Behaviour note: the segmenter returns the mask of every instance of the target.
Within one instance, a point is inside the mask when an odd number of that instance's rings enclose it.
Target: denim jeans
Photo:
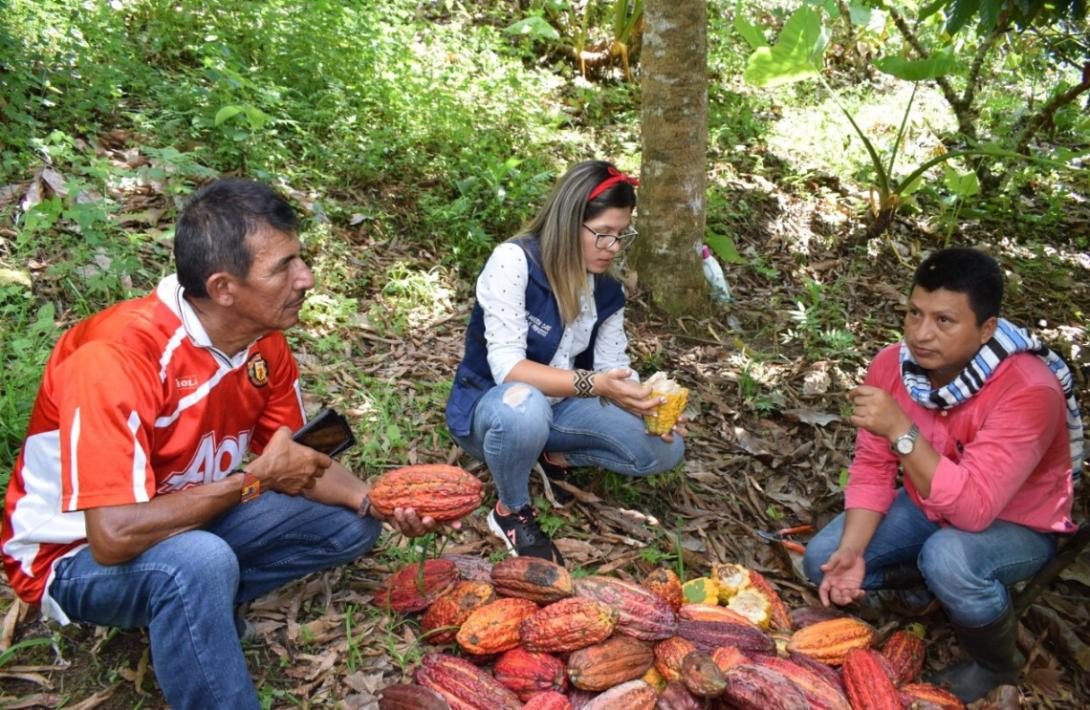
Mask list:
[[[1038,532],[1014,523],[998,520],[981,532],[970,532],[951,527],[944,527],[930,521],[901,488],[879,525],[864,554],[866,566],[863,588],[870,590],[883,589],[885,570],[907,562],[917,565],[929,590],[941,602],[952,621],[965,628],[980,628],[996,620],[1006,608],[1009,600],[1007,586],[1031,577],[1055,554],[1056,535]],[[803,562],[804,572],[814,584],[820,584],[823,576],[820,568],[839,546],[846,516],[842,512],[809,542]]]
[[[599,398],[566,398],[553,405],[536,387],[523,383],[513,382],[495,386],[485,394],[475,408],[471,433],[465,437],[454,436],[458,444],[476,458],[486,463],[494,480],[500,501],[510,510],[518,510],[530,503],[529,478],[532,467],[542,452],[562,452],[568,464],[574,467],[593,466],[630,476],[645,476],[670,470],[683,458],[684,444],[679,435],[669,444],[658,436],[647,434],[641,418],[611,403],[604,406]]]
[[[236,629],[234,608],[303,575],[355,560],[370,550],[381,530],[381,523],[373,518],[360,519],[354,511],[268,491],[250,502],[233,508],[201,530],[188,531],[163,540],[129,562],[103,567],[93,559],[89,547],[59,562],[49,593],[72,620],[124,628],[149,626],[152,659],[165,699],[175,710],[222,708],[245,709],[260,707]]]

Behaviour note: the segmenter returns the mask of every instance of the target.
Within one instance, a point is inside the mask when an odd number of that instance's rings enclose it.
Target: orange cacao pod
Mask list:
[[[775,642],[771,637],[747,620],[737,621],[721,612],[734,613],[724,609],[714,612],[715,607],[704,609],[692,609],[688,607],[700,607],[705,605],[687,605],[682,607],[678,624],[678,635],[692,641],[698,649],[709,653],[720,646],[733,646],[746,653],[775,653]]]
[[[713,660],[719,668],[721,672],[725,672],[730,668],[736,665],[752,662],[750,658],[736,647],[728,646],[723,646],[715,649],[710,653]]]
[[[520,632],[522,644],[529,651],[560,652],[571,651],[591,645],[607,638],[612,634],[617,618],[617,611],[593,599],[581,597],[570,597],[544,607],[522,623]]]
[[[443,554],[440,559],[448,560],[455,564],[459,574],[465,580],[485,582],[491,584],[491,571],[493,564],[487,559],[479,556],[457,553]]]
[[[572,710],[572,705],[568,698],[559,692],[553,691],[546,691],[535,695],[529,699],[523,707],[523,710]]]
[[[710,655],[701,651],[695,651],[688,654],[682,662],[681,673],[682,681],[688,690],[694,695],[701,697],[715,697],[721,694],[725,690],[726,684],[723,674]]]
[[[514,692],[524,703],[533,696],[549,690],[563,692],[567,687],[567,678],[565,664],[559,659],[549,654],[528,651],[521,647],[517,647],[503,653],[494,665],[493,675],[500,683]]]
[[[522,705],[516,696],[485,671],[464,660],[447,654],[429,653],[423,657],[421,665],[416,671],[414,676],[417,683],[433,690],[443,697],[453,710],[520,710]]]
[[[605,576],[588,576],[574,582],[576,596],[592,598],[617,610],[618,616],[616,632],[644,640],[661,640],[676,634],[677,622],[675,611],[665,600],[637,584]]]
[[[787,678],[777,671],[762,665],[749,663],[736,665],[724,673],[726,684],[725,691],[721,697],[729,701],[731,707],[767,710],[809,710],[809,705],[803,693]]]
[[[888,638],[882,648],[881,653],[891,665],[895,676],[895,684],[899,685],[916,682],[922,670],[925,658],[925,645],[923,639],[923,627],[918,624],[911,624],[908,628],[896,631]]]
[[[659,696],[656,706],[656,710],[701,710],[702,705],[686,687],[683,682],[675,681],[669,683]]]
[[[653,710],[657,701],[658,696],[655,690],[645,682],[637,679],[620,684],[596,696],[583,706],[583,710]]]
[[[758,628],[751,620],[734,610],[726,607],[708,604],[685,604],[678,611],[678,621],[684,620],[697,621],[719,621],[742,624]]]
[[[773,629],[784,631],[791,631],[793,627],[789,612],[779,593],[765,577],[753,569],[749,569],[748,581],[749,587],[761,594],[770,604],[770,624]]]
[[[681,607],[684,602],[681,582],[676,573],[667,568],[657,568],[646,576],[642,583],[644,587],[664,600],[676,611]]]
[[[621,635],[616,635],[604,641],[575,651],[569,656],[567,667],[569,678],[574,686],[585,690],[602,691],[630,680],[638,679],[651,667],[654,659],[652,648],[648,644],[633,638]]]
[[[754,663],[770,668],[780,673],[793,683],[805,696],[812,710],[852,710],[849,702],[839,687],[831,683],[821,674],[809,668],[777,656],[764,656],[754,659]]]
[[[964,710],[965,706],[951,691],[928,683],[909,683],[900,687],[899,691],[903,706],[907,708],[913,703],[927,703],[943,710]]]
[[[424,609],[454,586],[459,577],[453,563],[443,560],[427,560],[422,563],[409,563],[398,570],[386,580],[385,587],[373,596],[374,605],[401,613],[414,612]]]
[[[483,497],[481,481],[473,475],[458,467],[439,464],[425,464],[402,467],[383,474],[373,485],[368,495],[372,508],[383,517],[391,517],[396,508],[412,508],[420,518],[430,517],[439,522],[456,520],[468,514],[481,505]]]
[[[656,643],[653,649],[655,667],[663,678],[668,682],[681,681],[681,668],[684,658],[690,653],[696,650],[696,646],[690,641],[684,638],[675,636]]]
[[[410,684],[397,684],[388,686],[381,691],[378,703],[379,710],[450,710],[450,706],[444,698],[435,691],[420,685]]]
[[[540,604],[547,604],[571,596],[573,587],[570,573],[563,567],[549,560],[525,556],[517,556],[507,558],[494,565],[491,571],[491,580],[498,594],[502,596],[528,599]]]
[[[459,646],[470,653],[477,654],[491,654],[506,651],[519,645],[520,624],[538,611],[538,606],[529,600],[514,598],[501,598],[475,609],[463,623],[456,636]]]
[[[867,648],[852,648],[846,654],[841,669],[847,696],[853,708],[865,708],[869,710],[901,710],[900,696],[884,665],[884,659],[877,651]]]
[[[868,648],[873,642],[875,634],[874,630],[869,624],[853,617],[844,617],[811,624],[796,631],[792,636],[787,647],[790,652],[800,653],[828,665],[840,665],[850,650],[858,648]]]
[[[421,618],[420,626],[429,642],[435,644],[445,644],[454,640],[457,632],[457,628],[478,608],[495,600],[496,596],[491,585],[484,582],[464,580],[457,583],[446,593],[429,606]]]

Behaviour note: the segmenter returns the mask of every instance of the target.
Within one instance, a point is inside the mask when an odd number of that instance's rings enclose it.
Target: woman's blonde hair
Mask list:
[[[557,181],[540,212],[514,239],[528,236],[538,239],[541,245],[542,265],[559,306],[560,314],[565,326],[574,321],[579,312],[579,299],[587,289],[587,272],[581,245],[581,233],[584,223],[611,208],[634,209],[636,202],[635,188],[624,181],[614,184],[590,201],[586,200],[591,191],[610,176],[609,169],[616,167],[607,161],[589,160],[574,165]]]

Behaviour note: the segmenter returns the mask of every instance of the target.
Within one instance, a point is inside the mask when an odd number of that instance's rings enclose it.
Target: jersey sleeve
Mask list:
[[[252,447],[255,453],[260,454],[269,440],[278,428],[285,426],[294,431],[300,428],[306,420],[300,390],[298,367],[285,338],[281,333],[274,333],[262,340],[262,349],[268,344],[269,378],[269,398],[255,427],[252,443]]]
[[[82,346],[59,365],[54,373],[56,398],[61,476],[61,506],[64,513],[106,506],[147,502],[155,493],[155,478],[149,455],[162,389],[155,364],[123,345],[102,341],[95,341]]]

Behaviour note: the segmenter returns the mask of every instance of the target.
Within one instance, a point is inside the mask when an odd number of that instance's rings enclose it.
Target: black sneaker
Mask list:
[[[536,512],[530,504],[518,511],[507,515],[500,515],[494,507],[487,519],[490,530],[504,541],[511,553],[517,556],[528,556],[551,560],[563,566],[564,559],[552,541],[541,529],[536,518]]]
[[[567,481],[570,473],[569,467],[551,463],[543,452],[536,462],[535,467],[545,480],[547,485],[554,481]],[[548,485],[548,490],[552,495],[554,504],[565,505],[575,499],[573,494],[559,486]]]

